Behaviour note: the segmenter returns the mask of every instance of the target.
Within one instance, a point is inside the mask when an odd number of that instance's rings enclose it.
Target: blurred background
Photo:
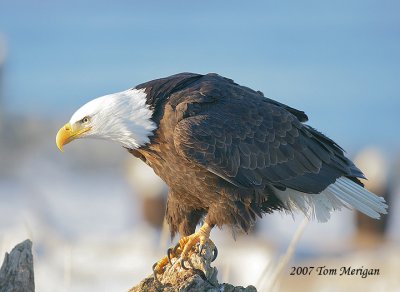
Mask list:
[[[151,265],[164,255],[170,243],[168,233],[162,231],[162,218],[167,189],[147,168],[119,146],[102,141],[81,141],[67,146],[63,154],[55,146],[55,134],[78,107],[95,97],[127,89],[145,81],[185,71],[202,73],[215,72],[307,113],[312,125],[339,143],[370,178],[366,186],[377,194],[386,196],[390,214],[380,221],[373,221],[348,210],[334,213],[329,223],[309,222],[289,266],[325,266],[338,269],[343,266],[380,268],[381,275],[363,279],[358,276],[290,276],[290,267],[285,269],[278,290],[341,291],[351,287],[353,291],[399,291],[400,249],[400,199],[400,138],[399,134],[400,82],[400,3],[396,1],[196,1],[114,1],[112,5],[107,1],[0,1],[0,258],[16,244],[30,237],[34,242],[36,291],[125,291],[151,273]],[[213,230],[212,237],[219,248],[218,268],[220,280],[244,286],[255,285],[263,292],[267,269],[273,269],[277,258],[284,253],[302,219],[301,215],[278,214],[264,216],[250,235],[233,238],[229,229]]]

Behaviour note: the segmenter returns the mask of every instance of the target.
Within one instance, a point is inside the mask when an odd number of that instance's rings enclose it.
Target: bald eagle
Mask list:
[[[293,211],[297,209],[322,222],[329,220],[331,211],[347,207],[352,207],[375,219],[386,213],[387,206],[384,199],[364,189],[359,179],[365,178],[363,174],[344,154],[344,150],[332,140],[305,123],[309,119],[304,112],[265,97],[262,93],[240,85],[227,78],[214,74],[181,73],[176,75],[147,82],[125,91],[100,97],[89,102],[75,112],[68,123],[59,130],[55,141],[61,151],[64,145],[78,138],[99,138],[117,142],[146,163],[166,182],[169,188],[166,217],[172,236],[179,232],[182,237],[172,255],[179,256],[183,265],[195,244],[208,242],[212,227],[226,225],[247,232],[257,218],[277,210]],[[153,267],[155,273],[162,273],[172,250]],[[200,220],[204,224],[195,232]]]

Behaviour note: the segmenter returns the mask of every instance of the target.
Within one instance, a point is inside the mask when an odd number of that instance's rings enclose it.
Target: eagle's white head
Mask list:
[[[63,127],[59,131],[56,138],[57,145],[62,152],[63,146],[76,139],[81,138],[93,138],[104,139],[114,141],[129,149],[135,149],[146,144],[156,128],[156,124],[151,119],[153,112],[146,103],[146,96],[145,89],[131,89],[124,91],[104,96],[95,99],[87,103],[77,110],[72,116],[69,122]]]

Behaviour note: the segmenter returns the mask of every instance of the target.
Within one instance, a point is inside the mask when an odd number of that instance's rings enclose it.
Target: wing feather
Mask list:
[[[341,176],[362,177],[362,173],[344,156],[343,151],[336,143],[312,128],[302,123],[306,117],[304,113],[275,102],[247,89],[245,90],[236,84],[232,84],[223,90],[210,90],[214,95],[209,97],[206,89],[199,89],[198,94],[200,98],[196,99],[196,93],[192,93],[185,106],[176,105],[177,115],[182,118],[176,125],[173,138],[177,152],[189,160],[200,165],[229,182],[237,186],[247,188],[263,188],[268,184],[283,188],[288,187],[306,193],[319,193]],[[294,114],[300,114],[301,119]]]

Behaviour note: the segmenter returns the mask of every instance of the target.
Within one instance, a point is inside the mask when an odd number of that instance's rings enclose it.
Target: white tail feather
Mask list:
[[[378,196],[345,177],[340,177],[319,194],[309,194],[290,189],[283,191],[275,190],[276,195],[284,204],[289,211],[300,210],[309,218],[315,217],[319,222],[327,222],[330,218],[330,213],[335,210],[339,210],[343,207],[352,207],[372,218],[379,219],[381,214],[387,214],[387,205],[383,197]]]

